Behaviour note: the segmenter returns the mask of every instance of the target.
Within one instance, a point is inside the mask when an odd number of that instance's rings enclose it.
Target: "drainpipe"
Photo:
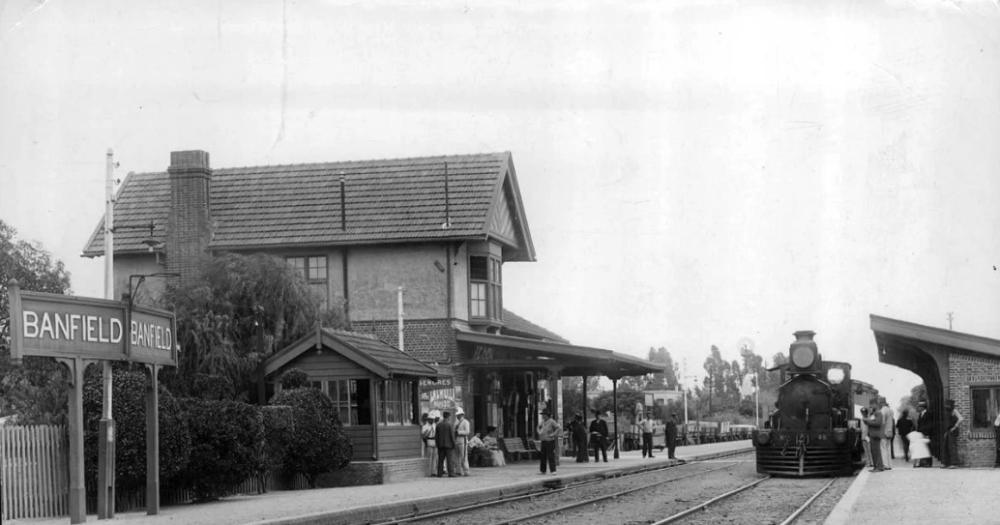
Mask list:
[[[397,289],[397,294],[398,328],[398,349],[405,352],[404,333],[404,321],[403,298],[403,287],[399,286]]]
[[[371,401],[370,404],[370,416],[372,423],[372,454],[371,459],[378,462],[379,456],[378,427],[380,422],[378,419],[378,407],[379,400],[377,395],[379,390],[378,385],[382,380],[374,379],[371,383],[369,396]]]

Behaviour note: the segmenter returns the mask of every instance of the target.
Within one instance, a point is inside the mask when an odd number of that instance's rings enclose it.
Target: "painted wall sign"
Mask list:
[[[170,312],[142,307],[128,307],[127,303],[112,300],[69,296],[37,292],[21,291],[17,285],[8,285],[11,331],[11,357],[16,361],[26,355],[62,358],[77,358],[105,360],[123,360],[173,366],[177,366],[176,325],[174,315]]]

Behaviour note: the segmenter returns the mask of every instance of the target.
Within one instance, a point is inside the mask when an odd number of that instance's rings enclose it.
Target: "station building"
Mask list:
[[[929,411],[937,421],[936,428],[944,430],[947,426],[945,401],[951,399],[964,419],[958,440],[959,464],[969,467],[994,467],[997,452],[993,424],[1000,405],[1000,340],[878,316],[870,315],[870,324],[875,337],[879,361],[909,370],[920,377],[927,389]],[[932,454],[940,459],[940,440],[932,441]]]
[[[534,262],[535,252],[510,152],[502,153],[215,169],[211,168],[207,151],[179,151],[170,153],[170,163],[165,172],[130,173],[120,186],[115,203],[114,269],[116,294],[130,290],[130,277],[146,276],[145,299],[155,299],[167,280],[183,283],[194,277],[203,256],[226,253],[266,253],[282,257],[302,274],[325,306],[341,307],[353,332],[367,334],[428,366],[394,371],[376,366],[338,340],[351,336],[324,331],[292,348],[274,348],[265,365],[269,384],[297,360],[317,386],[348,407],[357,403],[364,388],[368,402],[407,408],[404,418],[342,419],[360,435],[373,432],[369,425],[404,426],[417,444],[419,414],[434,409],[464,408],[478,432],[495,425],[502,437],[532,438],[542,407],[562,418],[560,379],[565,376],[605,376],[612,379],[661,371],[661,365],[605,349],[576,345],[504,308],[503,288],[518,285],[503,280],[505,264]],[[103,220],[88,241],[82,255],[95,258],[104,254]],[[366,450],[375,461],[386,455],[375,441]]]

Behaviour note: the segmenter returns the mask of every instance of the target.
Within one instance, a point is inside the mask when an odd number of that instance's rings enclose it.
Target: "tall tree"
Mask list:
[[[713,397],[718,397],[718,393],[724,388],[724,376],[728,363],[722,359],[720,351],[716,345],[711,345],[710,352],[703,365],[706,372],[704,383],[707,393],[708,416],[713,412]]]
[[[7,286],[10,279],[16,279],[23,290],[63,294],[70,290],[70,277],[61,261],[55,260],[38,244],[16,239],[16,230],[0,219],[0,416],[17,414],[21,423],[61,423],[65,420],[67,382],[59,366],[52,359],[25,357],[23,366],[15,367],[10,363],[9,333],[10,323],[9,300]]]
[[[229,254],[207,260],[201,271],[200,278],[185,287],[168,289],[165,298],[168,307],[172,307],[176,313],[178,326],[178,342],[183,349],[177,373],[167,379],[175,390],[192,396],[211,392],[206,397],[231,397],[239,399],[252,399],[256,392],[254,388],[256,368],[267,355],[301,337],[322,320],[336,328],[343,327],[343,315],[333,315],[319,310],[319,302],[301,276],[280,258],[264,254],[241,255]]]
[[[678,388],[678,369],[669,352],[666,348],[662,347],[655,349],[650,346],[648,358],[651,362],[663,364],[663,372],[652,374],[647,384],[647,388],[654,389],[667,389],[672,390]]]

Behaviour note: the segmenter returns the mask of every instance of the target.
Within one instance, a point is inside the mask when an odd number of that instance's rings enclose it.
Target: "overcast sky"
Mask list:
[[[697,374],[713,343],[734,360],[740,338],[750,338],[764,357],[788,350],[794,330],[813,329],[824,358],[853,362],[855,378],[873,383],[895,401],[920,381],[915,374],[878,363],[869,313],[945,328],[953,311],[955,330],[1000,339],[1000,210],[1000,9],[995,2],[797,2],[422,2],[422,8],[387,2],[89,2],[9,0],[0,4],[0,217],[67,263],[76,295],[102,296],[102,261],[78,256],[103,211],[105,151],[114,148],[120,178],[130,171],[163,171],[173,150],[206,149],[214,167],[511,151],[539,260],[505,265],[505,306],[577,343],[645,357],[648,347],[665,347]]]

